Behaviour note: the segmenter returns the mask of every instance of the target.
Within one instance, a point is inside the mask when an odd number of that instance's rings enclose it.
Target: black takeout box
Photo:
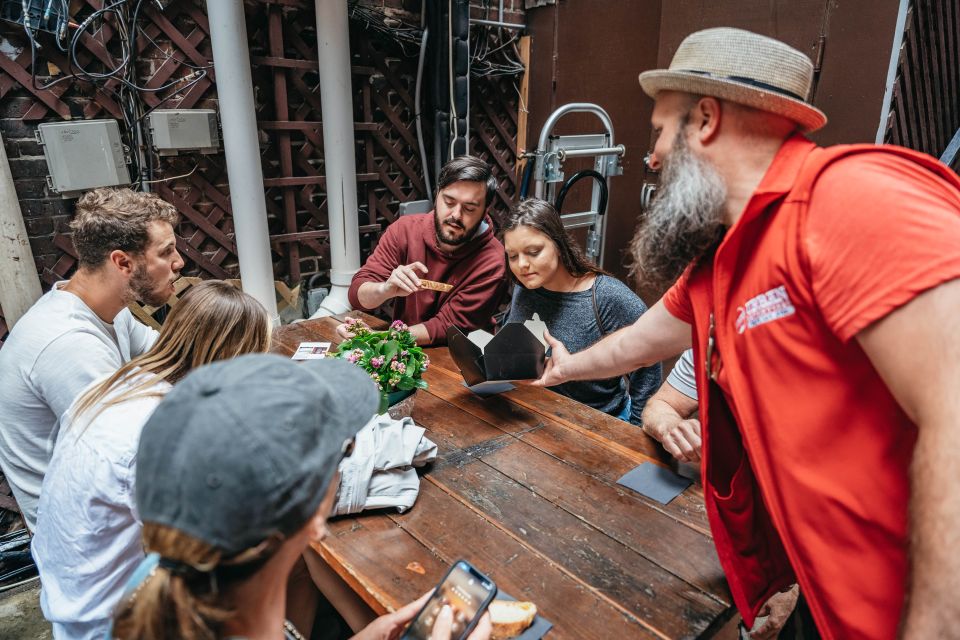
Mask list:
[[[546,347],[542,337],[545,326],[535,315],[533,320],[506,324],[495,336],[479,329],[466,336],[458,327],[450,327],[447,332],[447,341],[450,354],[460,370],[468,387],[473,388],[486,382],[539,379],[544,372]]]

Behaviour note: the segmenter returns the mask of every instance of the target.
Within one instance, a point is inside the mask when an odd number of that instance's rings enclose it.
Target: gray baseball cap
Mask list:
[[[316,513],[348,443],[377,411],[379,395],[371,378],[357,366],[334,358],[296,362],[277,355],[255,354],[207,365],[189,374],[168,393],[142,429],[136,472],[136,502],[142,521],[174,527],[231,555],[255,546],[275,534],[289,535],[301,529]]]

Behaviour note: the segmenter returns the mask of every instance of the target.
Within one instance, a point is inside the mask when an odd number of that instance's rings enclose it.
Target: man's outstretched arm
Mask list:
[[[571,355],[562,344],[547,334],[547,339],[552,351],[543,377],[532,384],[539,386],[553,386],[570,380],[587,380],[611,378],[645,367],[678,354],[691,346],[691,327],[668,312],[661,300],[640,317],[635,323],[612,334],[584,351]]]
[[[956,472],[960,458],[960,439],[957,426],[960,411],[960,278],[927,291],[857,334],[858,341],[900,405],[917,427],[918,436],[910,472],[910,575],[901,624],[902,638],[950,638],[960,627],[960,607],[956,595],[960,590],[960,507],[960,475]]]

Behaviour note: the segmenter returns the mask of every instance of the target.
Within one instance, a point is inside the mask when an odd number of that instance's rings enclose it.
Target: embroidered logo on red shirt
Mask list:
[[[795,314],[796,310],[784,286],[782,285],[749,299],[743,306],[738,307],[738,315],[735,322],[737,333],[742,334],[748,329]]]

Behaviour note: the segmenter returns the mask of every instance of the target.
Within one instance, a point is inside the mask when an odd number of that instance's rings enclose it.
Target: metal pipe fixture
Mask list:
[[[247,35],[243,3],[237,0],[210,0],[207,4],[221,121],[241,279],[243,290],[262,303],[275,324],[279,324],[265,198]]]
[[[331,257],[331,292],[320,304],[320,308],[311,317],[320,317],[348,312],[351,308],[347,294],[353,276],[360,267],[356,166],[347,3],[342,0],[316,0],[316,9],[320,91],[321,98],[329,237]]]

